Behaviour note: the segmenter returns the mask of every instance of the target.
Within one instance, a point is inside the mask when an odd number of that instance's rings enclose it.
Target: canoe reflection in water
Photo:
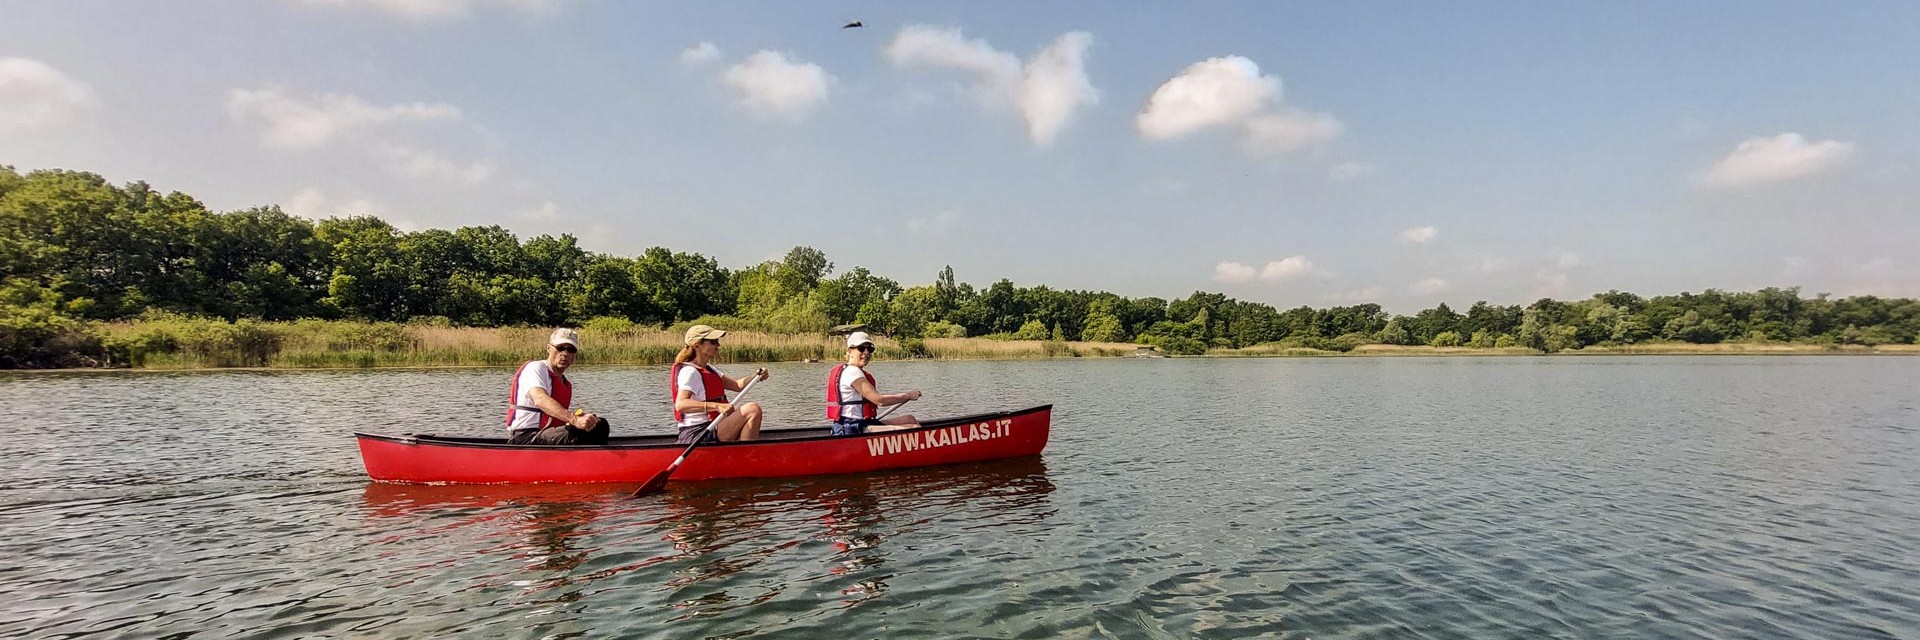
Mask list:
[[[848,606],[880,596],[889,587],[889,541],[911,538],[937,520],[966,519],[969,527],[1032,527],[1052,516],[1055,509],[1048,500],[1054,489],[1040,456],[1012,460],[877,473],[770,480],[724,480],[678,485],[657,496],[630,501],[628,485],[409,485],[370,483],[364,493],[370,525],[381,531],[374,543],[390,547],[396,561],[453,568],[440,579],[475,581],[452,588],[514,586],[523,595],[571,586],[566,593],[538,596],[539,603],[568,603],[608,592],[606,606],[634,607],[630,585],[658,593],[685,618],[785,598],[842,599]]]
[[[848,580],[833,591],[852,605],[880,594],[887,588],[888,541],[912,536],[935,520],[965,511],[972,520],[1029,524],[1045,520],[1055,512],[1047,498],[1055,489],[1040,457],[874,474],[817,477],[770,487],[763,481],[715,481],[668,492],[661,497],[669,512],[661,521],[665,537],[693,563],[666,583],[669,588],[697,592],[706,581],[735,582],[740,574],[766,562],[766,570],[789,575],[788,583],[751,599],[746,605],[766,601],[804,583],[829,579]],[[675,602],[679,606],[717,604],[708,596]]]

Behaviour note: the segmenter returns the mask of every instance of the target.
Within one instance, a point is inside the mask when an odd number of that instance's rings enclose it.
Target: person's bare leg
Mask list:
[[[760,426],[763,414],[760,406],[756,403],[747,403],[742,405],[735,411],[720,419],[713,427],[721,441],[749,441],[757,439],[760,433]]]
[[[757,440],[760,436],[763,419],[763,412],[759,403],[745,403],[741,408],[741,412],[746,418],[746,423],[743,427],[741,434],[741,440]]]
[[[895,416],[881,420],[883,424],[868,427],[868,432],[877,432],[892,431],[916,428],[921,426],[915,417],[911,415]]]

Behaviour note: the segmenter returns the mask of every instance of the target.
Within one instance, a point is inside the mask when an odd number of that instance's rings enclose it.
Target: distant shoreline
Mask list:
[[[1698,355],[1757,356],[1817,356],[1920,355],[1920,345],[1821,345],[1770,343],[1722,343],[1714,344],[1660,343],[1589,347],[1549,354],[1527,348],[1491,348],[1408,346],[1376,344],[1362,345],[1346,352],[1263,345],[1239,349],[1214,349],[1203,355],[1140,357],[1143,345],[1120,343],[1009,341],[975,338],[947,338],[922,341],[925,356],[909,356],[899,344],[882,338],[882,353],[889,361],[1005,361],[1084,358],[1155,359],[1162,357],[1193,359],[1288,358],[1503,357],[1544,356],[1568,357],[1636,355],[1653,356]],[[310,354],[288,354],[285,363],[245,366],[211,366],[174,359],[137,366],[18,369],[9,371],[42,373],[105,372],[312,371],[480,369],[506,367],[541,356],[538,352],[515,353],[503,360],[499,351],[481,350],[464,354],[479,361],[462,358],[459,350],[434,349],[408,354],[359,352],[340,358],[317,358]],[[771,349],[762,344],[723,353],[720,362],[832,362],[830,340],[807,337],[746,334],[755,340],[790,340],[810,347],[805,357],[758,358],[735,356],[771,355],[792,349]],[[591,347],[577,366],[657,366],[669,363],[672,356],[660,357],[664,350],[614,350],[625,358],[593,359]],[[446,362],[422,361],[421,357],[466,360]]]

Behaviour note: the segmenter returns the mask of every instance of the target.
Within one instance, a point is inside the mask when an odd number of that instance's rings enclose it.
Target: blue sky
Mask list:
[[[737,269],[805,244],[908,284],[926,283],[945,264],[976,285],[998,280],[1174,298],[1200,288],[1285,307],[1373,301],[1405,313],[1442,301],[1575,299],[1612,288],[1650,294],[1799,285],[1810,293],[1920,295],[1920,5],[1859,2],[1834,5],[1755,3],[1407,3],[1138,5],[822,3],[658,5],[587,0],[261,0],[254,2],[0,2],[0,162],[22,169],[77,168],[193,193],[219,211],[273,203],[310,218],[371,212],[411,229],[497,223],[524,235],[573,232],[591,250],[628,255],[656,245],[706,253]]]

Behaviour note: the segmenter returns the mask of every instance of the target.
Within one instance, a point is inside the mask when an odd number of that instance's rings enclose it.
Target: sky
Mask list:
[[[406,229],[501,225],[523,236],[571,233],[592,251],[632,256],[653,245],[702,253],[741,269],[805,244],[823,250],[841,271],[859,265],[908,285],[929,283],[944,265],[978,286],[998,280],[1176,299],[1199,289],[1283,307],[1376,302],[1403,314],[1433,305],[1580,299],[1612,288],[1647,295],[1799,285],[1805,294],[1920,296],[1920,25],[1920,4],[1908,2],[1310,3],[751,3],[649,4],[596,0],[304,0],[0,2],[0,162],[22,171],[64,167],[186,192],[220,212],[270,204],[312,219],[373,213]]]

